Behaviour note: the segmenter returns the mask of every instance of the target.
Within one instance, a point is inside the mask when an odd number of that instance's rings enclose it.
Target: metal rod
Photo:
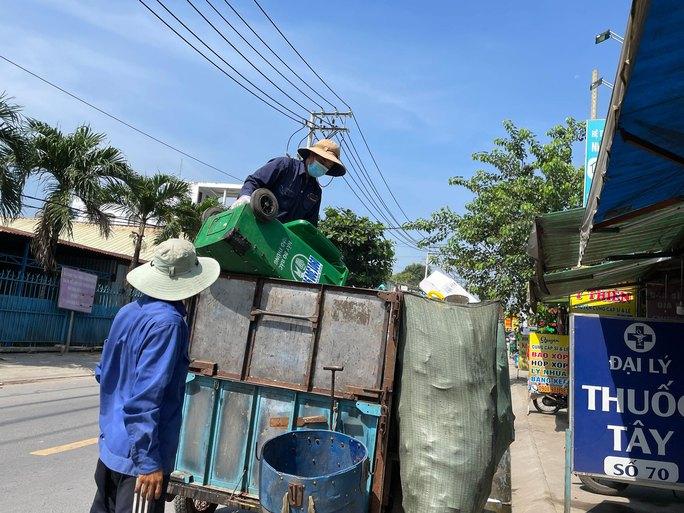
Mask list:
[[[68,327],[66,340],[65,345],[61,354],[68,353],[71,341],[74,319],[74,313],[73,309],[70,313],[70,317]]]
[[[572,470],[571,466],[572,442],[571,429],[566,429],[565,434],[565,463],[564,496],[564,513],[571,513],[571,503],[572,499],[571,494],[571,486]]]
[[[335,431],[333,423],[334,419],[334,415],[337,409],[336,407],[335,394],[335,376],[336,372],[345,370],[343,366],[324,366],[322,369],[331,371],[331,396],[330,394],[331,401],[329,419],[330,431]]]

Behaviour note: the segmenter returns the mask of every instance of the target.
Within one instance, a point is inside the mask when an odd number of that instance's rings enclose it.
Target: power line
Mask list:
[[[406,220],[410,222],[409,217],[401,206],[389,185],[376,160],[372,152],[364,134],[356,117],[352,112],[352,118],[361,136],[367,150],[375,166],[391,196],[398,207],[406,219]]]
[[[378,199],[395,224],[399,225],[401,224],[390,209],[374,185],[372,180],[358,152],[354,146],[352,146],[353,152],[343,135],[340,136],[342,145],[346,148],[351,157],[359,166],[365,176],[366,181],[375,194]],[[416,245],[418,241],[416,240],[404,229],[406,234]],[[349,138],[350,142],[351,138]]]
[[[245,25],[278,60],[295,76],[313,92],[323,100],[335,109],[337,108],[333,103],[323,96],[306,81],[283,60],[272,48],[252,27],[236,9],[232,5],[228,0],[223,0],[233,12]]]
[[[282,110],[265,99],[243,84],[221,67],[189,41],[165,20],[159,14],[146,4],[144,0],[138,0],[142,5],[170,30],[212,65],[236,84],[270,107],[286,117],[296,122],[306,124],[306,119],[300,116],[296,113],[280,103],[255,85],[224,60],[217,54],[200,38],[196,34],[177,18],[158,0],[156,1],[182,25],[199,41],[228,65],[234,71],[272,101],[284,109]],[[285,110],[293,114],[293,115],[288,114]]]
[[[270,22],[276,30],[283,38],[290,47],[300,58],[312,72],[326,87],[330,92],[342,102],[345,106],[351,110],[351,106],[337,94],[317,72],[313,68],[298,50],[294,46],[280,29],[274,21],[262,7],[257,0],[253,0],[256,5]]]
[[[144,131],[116,116],[91,103],[45,78],[0,54],[0,58],[37,79],[78,101],[125,126],[150,139],[198,163],[236,180],[241,180],[240,178],[198,158]]]
[[[86,215],[90,215],[88,211],[69,205],[59,202],[29,195],[22,193],[21,196],[32,200],[43,202],[45,204],[51,204],[67,208],[75,212]],[[125,226],[136,227],[141,226],[137,223],[133,224],[122,217],[113,216],[105,213],[105,216],[109,216],[111,224],[115,226]],[[145,224],[146,227],[153,228],[160,228],[162,225]],[[44,205],[39,207],[28,205],[22,205],[28,208],[40,209],[44,207]]]
[[[297,105],[306,111],[310,110],[295,99],[274,82],[265,74],[230,41],[225,37],[221,31],[217,29],[215,25],[199,10],[191,0],[186,0],[189,5],[204,19],[206,23],[210,25],[215,32],[240,55],[245,61],[278,90]]]
[[[234,25],[212,4],[211,0],[205,0],[206,2],[231,29],[267,64],[277,73],[293,87],[310,101],[322,109],[324,107],[316,100],[315,100],[294,83],[287,77],[276,67],[256,48],[250,43],[248,39],[244,37],[240,31],[236,29]]]
[[[374,208],[373,210],[367,203],[363,201],[357,192],[347,179],[347,177],[343,177],[344,182],[359,201],[379,224],[385,226],[385,223],[391,224],[388,219],[374,203],[374,202],[362,188],[361,188],[351,172],[350,171],[349,176],[360,192]],[[394,237],[404,241],[409,245],[417,249],[415,245],[411,244],[412,240],[402,233],[396,234],[391,233]],[[354,168],[353,164],[350,163],[351,167]]]
[[[357,182],[352,173],[350,172],[349,176],[369,202],[374,206],[375,210],[388,226],[394,225],[390,219],[391,217],[395,224],[400,224],[389,210],[385,211],[389,216],[389,218],[385,215],[381,209],[371,197],[372,195],[370,191],[361,183]],[[396,235],[399,237],[415,246],[418,244],[409,233],[403,227],[400,233]],[[358,163],[353,155],[351,155],[352,160],[348,162],[352,170],[359,175],[359,181],[361,178],[361,172],[359,172],[354,163]],[[344,138],[336,134],[336,137],[340,142],[344,144]],[[367,204],[361,203],[370,211],[371,211]],[[382,204],[384,204],[382,198],[378,196]],[[351,186],[347,181],[347,185],[351,188]],[[376,216],[376,220],[379,221],[379,220]]]
[[[408,222],[410,222],[410,219],[396,198],[378,164],[372,152],[365,136],[356,117],[353,113],[351,106],[332,89],[330,85],[319,75],[304,57],[294,46],[260,4],[258,0],[253,0],[259,9],[269,21],[290,47],[300,58],[316,77],[324,84],[326,88],[348,108],[352,113],[352,117],[357,128],[376,168],[389,192],[392,198]]]

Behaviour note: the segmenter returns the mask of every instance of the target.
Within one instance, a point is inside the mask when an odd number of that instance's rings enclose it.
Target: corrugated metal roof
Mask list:
[[[658,256],[662,253],[678,254],[682,247],[684,231],[684,205],[678,205],[670,208],[645,214],[637,218],[620,223],[604,230],[600,229],[595,229],[588,241],[582,260],[583,264],[590,265],[610,260],[632,259],[639,256],[646,258],[650,256]]]
[[[621,57],[587,208],[582,222],[581,263],[586,264],[598,258],[589,251],[589,244],[597,233],[596,228],[604,228],[641,215],[668,207],[684,200],[684,65],[684,38],[681,28],[684,24],[684,4],[680,0],[634,1]]]
[[[134,250],[132,233],[137,229],[132,226],[112,226],[112,234],[107,238],[102,236],[97,225],[89,223],[73,222],[73,236],[68,238],[65,234],[58,239],[60,243],[75,247],[83,248],[116,257],[131,260]],[[13,233],[33,237],[35,227],[38,221],[34,218],[19,218],[12,221],[0,222],[0,232]],[[155,246],[152,242],[160,229],[147,226],[140,256],[141,261],[147,261],[151,259]]]
[[[595,229],[586,247],[583,261],[584,265],[596,265],[607,261],[632,260],[639,256],[643,258],[656,257],[665,252],[678,252],[683,244],[684,232],[684,205],[678,205],[631,220],[625,221],[607,229]],[[566,211],[545,214],[537,218],[528,243],[528,253],[541,262],[540,272],[544,273],[577,267],[580,235],[580,227],[583,211],[582,207]]]
[[[669,260],[668,258],[653,258],[637,260],[613,262],[544,274],[544,281],[549,293],[545,293],[533,284],[534,292],[538,299],[547,301],[551,298],[565,296],[581,291],[604,288],[636,283],[657,264]]]

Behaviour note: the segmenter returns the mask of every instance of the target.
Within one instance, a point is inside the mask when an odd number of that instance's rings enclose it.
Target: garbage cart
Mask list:
[[[180,443],[169,492],[175,495],[177,513],[212,512],[218,504],[259,510],[259,462],[265,442],[277,435],[304,430],[333,430],[353,438],[367,449],[368,463],[363,479],[362,510],[378,513],[387,499],[389,422],[392,402],[400,304],[400,295],[379,291],[241,275],[223,274],[213,286],[201,293],[191,312],[190,372],[187,379]],[[251,223],[251,214],[241,210],[234,226]],[[331,370],[339,368],[333,385]]]

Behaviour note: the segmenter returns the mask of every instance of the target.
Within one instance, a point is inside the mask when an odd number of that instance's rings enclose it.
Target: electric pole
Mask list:
[[[591,94],[591,98],[590,119],[597,119],[598,101],[598,89],[599,73],[598,69],[592,69],[592,78],[591,85],[592,83]]]
[[[426,250],[425,273],[424,274],[424,279],[427,279],[428,275],[429,264],[430,254],[430,250],[428,247]]]
[[[307,146],[312,146],[314,142],[314,135],[317,131],[322,133],[325,138],[329,138],[338,133],[345,133],[350,131],[344,124],[343,119],[352,117],[352,112],[322,112],[311,112],[307,123],[307,127],[309,131],[307,139]],[[336,124],[336,117],[341,122],[340,126]]]

